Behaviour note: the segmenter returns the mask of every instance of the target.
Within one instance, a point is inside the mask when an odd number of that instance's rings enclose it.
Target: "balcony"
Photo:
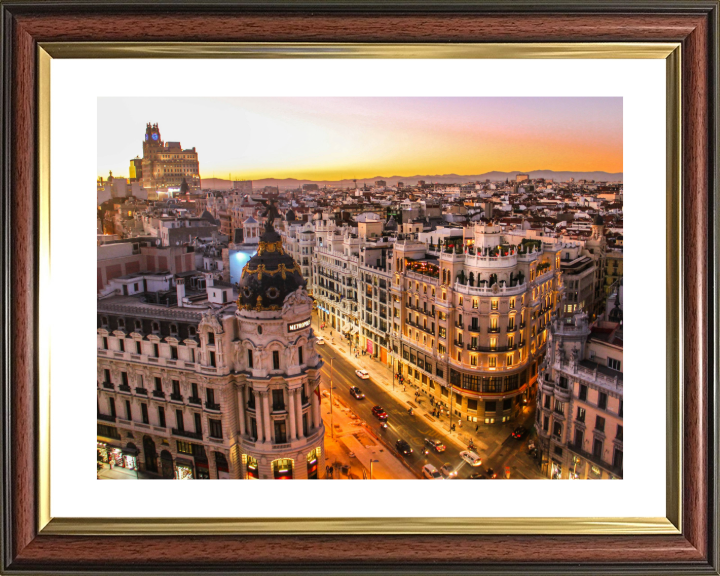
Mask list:
[[[464,347],[464,343],[461,341],[457,341],[457,340],[453,342],[457,348],[462,348]]]
[[[215,411],[220,411],[220,405],[216,403],[212,402],[207,402],[206,400],[205,404],[205,408],[208,410]]]
[[[507,332],[512,332],[516,330],[516,329],[515,325],[508,325],[507,328]]]
[[[286,407],[284,403],[274,403],[272,406],[272,412],[282,412],[286,411]]]
[[[110,422],[114,422],[116,421],[116,417],[112,415],[107,415],[98,413],[97,415],[97,419],[100,420]]]
[[[183,396],[180,394],[173,393],[169,396],[172,401],[181,402],[183,401]]]
[[[202,403],[201,399],[199,397],[195,396],[190,396],[192,397],[189,397],[188,401],[190,404],[201,405]]]
[[[489,326],[487,332],[490,333],[500,333],[500,329],[499,327],[495,327]]]
[[[163,399],[165,398],[165,393],[161,390],[153,390],[152,395],[154,396],[152,397]]]
[[[103,388],[110,389],[114,389],[114,384],[111,382],[103,382],[102,384]]]
[[[130,386],[125,384],[121,384],[118,388],[120,392],[124,392],[129,393],[131,392],[131,390]]]
[[[143,387],[136,387],[135,390],[136,394],[138,394],[147,396],[148,394],[147,389]]]
[[[172,428],[172,435],[176,436],[193,439],[198,440],[202,440],[202,434],[200,433],[177,429],[178,428]]]

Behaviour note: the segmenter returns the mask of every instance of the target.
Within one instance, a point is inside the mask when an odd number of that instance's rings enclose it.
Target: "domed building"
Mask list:
[[[312,300],[305,291],[306,283],[296,262],[283,249],[281,238],[273,227],[274,213],[271,205],[268,221],[260,238],[258,252],[243,269],[240,281],[236,315],[238,331],[234,344],[236,348],[237,369],[245,375],[238,415],[240,432],[237,447],[244,478],[317,478],[325,466],[324,429],[320,409],[320,370],[322,363],[314,349],[315,338],[311,328]]]
[[[272,223],[278,212],[270,205],[267,222],[257,239],[258,252],[244,266],[237,286],[215,280],[210,272],[204,278],[206,298],[191,286],[191,278],[163,275],[167,294],[176,289],[178,305],[138,303],[145,293],[129,296],[122,294],[98,301],[97,349],[98,454],[102,461],[168,479],[261,479],[318,478],[324,475],[325,455],[319,388],[323,362],[315,351],[311,320],[312,301],[305,291],[305,281],[296,262],[285,251]]]

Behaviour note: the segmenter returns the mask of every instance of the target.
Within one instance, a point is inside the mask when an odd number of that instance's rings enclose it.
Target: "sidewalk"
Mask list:
[[[452,419],[457,428],[453,433],[449,429],[449,419],[447,408],[440,418],[431,416],[433,408],[430,404],[430,398],[420,387],[406,381],[404,386],[393,379],[390,367],[367,355],[360,354],[357,359],[354,352],[350,352],[348,342],[338,331],[332,329],[332,336],[329,328],[317,329],[317,320],[313,319],[313,328],[317,334],[325,339],[325,346],[358,368],[367,370],[373,383],[383,386],[387,391],[399,401],[415,411],[416,417],[420,417],[446,442],[452,442],[462,449],[466,449],[471,439],[475,446],[475,451],[485,460],[492,458],[502,449],[502,444],[517,426],[523,425],[531,431],[532,425],[530,408],[526,406],[518,417],[508,422],[490,425],[479,422],[477,432],[475,428],[476,424],[464,421],[459,425],[457,416]],[[416,390],[420,393],[420,397],[415,397]],[[527,444],[527,438],[522,444]]]
[[[323,390],[321,406],[323,419],[326,428],[325,437],[326,464],[334,468],[333,479],[357,479],[370,478],[370,461],[373,460],[372,475],[373,479],[415,479],[418,477],[395,457],[391,450],[384,447],[377,437],[364,426],[362,421],[336,396],[333,397],[333,408],[332,419],[330,412],[330,399],[328,390]],[[331,419],[334,426],[334,433],[331,433]],[[347,470],[347,474],[343,474],[343,466]]]

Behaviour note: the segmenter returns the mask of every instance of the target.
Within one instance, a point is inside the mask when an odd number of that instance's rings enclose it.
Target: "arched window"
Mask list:
[[[124,319],[120,318],[118,320],[118,329],[124,331],[125,327],[125,323]]]
[[[159,333],[160,329],[160,326],[158,322],[153,322],[152,325],[152,329],[153,333]]]
[[[140,332],[142,329],[142,322],[139,320],[135,320],[134,325],[134,329],[136,332]]]

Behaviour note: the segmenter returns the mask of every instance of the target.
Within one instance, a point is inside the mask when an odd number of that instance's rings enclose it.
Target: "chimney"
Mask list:
[[[214,275],[211,273],[205,273],[206,283],[206,287],[210,287],[214,286]]]
[[[177,304],[179,307],[183,307],[183,301],[185,297],[185,281],[182,277],[176,280]]]

